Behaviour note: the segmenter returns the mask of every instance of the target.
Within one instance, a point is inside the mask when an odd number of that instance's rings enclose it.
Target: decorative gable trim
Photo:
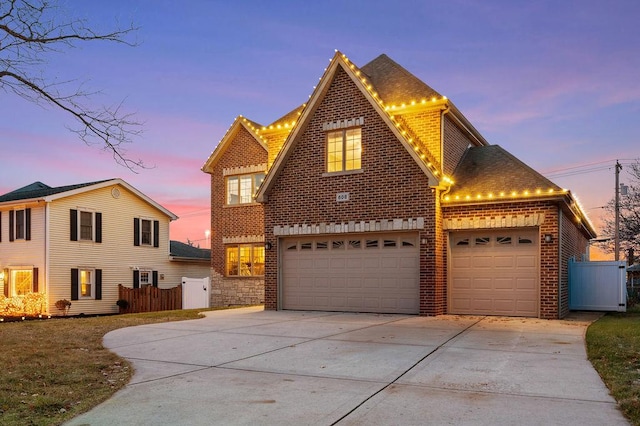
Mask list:
[[[224,244],[233,244],[256,243],[264,243],[265,239],[264,235],[247,235],[243,236],[223,237],[221,242]]]
[[[228,168],[223,168],[223,176],[227,176],[244,174],[248,174],[261,172],[265,172],[267,169],[267,163],[262,164],[247,166],[243,166]]]
[[[323,131],[327,131],[346,128],[360,126],[364,125],[364,117],[359,117],[359,118],[340,120],[332,122],[323,123],[323,128],[322,126]]]

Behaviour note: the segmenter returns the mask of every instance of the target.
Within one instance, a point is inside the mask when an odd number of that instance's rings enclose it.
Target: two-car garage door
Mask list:
[[[392,233],[384,234],[313,236],[281,239],[281,291],[282,309],[396,313],[419,313],[419,246],[417,233]]]
[[[449,313],[456,314],[497,315],[537,317],[539,293],[538,288],[539,253],[538,230],[525,228],[494,231],[453,232],[450,236],[450,248]]]

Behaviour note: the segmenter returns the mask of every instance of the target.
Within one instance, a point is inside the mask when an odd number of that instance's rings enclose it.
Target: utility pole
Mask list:
[[[620,218],[620,196],[619,177],[620,171],[622,167],[617,159],[616,161],[615,172],[615,232],[614,236],[615,246],[615,261],[619,261],[620,253],[620,238],[619,234]]]

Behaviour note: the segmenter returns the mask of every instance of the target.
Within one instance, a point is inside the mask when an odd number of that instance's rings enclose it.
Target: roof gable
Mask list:
[[[268,150],[266,142],[258,133],[258,129],[260,129],[261,125],[242,116],[238,116],[216,147],[202,167],[201,170],[206,173],[211,173],[214,167],[231,144],[241,128],[244,128],[266,152]]]
[[[307,126],[328,90],[339,67],[343,69],[359,90],[364,96],[427,176],[431,186],[440,186],[440,173],[428,160],[427,153],[421,152],[421,148],[415,143],[399,121],[394,120],[393,116],[385,110],[384,103],[371,83],[363,72],[359,69],[342,53],[337,50],[329,66],[324,73],[306,105],[302,110],[300,116],[293,129],[288,136],[281,150],[278,154],[256,197],[259,202],[266,201],[268,192],[275,182],[276,178],[291,154],[300,137],[304,132]]]
[[[172,220],[179,218],[174,214],[123,180],[118,178],[105,180],[58,187],[53,188],[38,182],[8,193],[0,197],[0,203],[4,203],[9,204],[17,202],[43,200],[41,201],[49,202],[114,185],[120,185],[128,190],[144,201],[160,211]],[[28,191],[24,188],[35,188]]]

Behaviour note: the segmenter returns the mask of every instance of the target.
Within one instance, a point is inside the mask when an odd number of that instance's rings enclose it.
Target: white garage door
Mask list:
[[[451,261],[450,265],[449,312],[455,314],[500,315],[538,317],[539,238],[537,229],[516,229],[497,231],[451,232],[450,237],[450,245]]]
[[[368,234],[366,235],[342,235],[319,237],[300,237],[283,239],[281,243],[282,279],[282,305],[283,309],[394,313],[419,313],[419,247],[417,234]]]

